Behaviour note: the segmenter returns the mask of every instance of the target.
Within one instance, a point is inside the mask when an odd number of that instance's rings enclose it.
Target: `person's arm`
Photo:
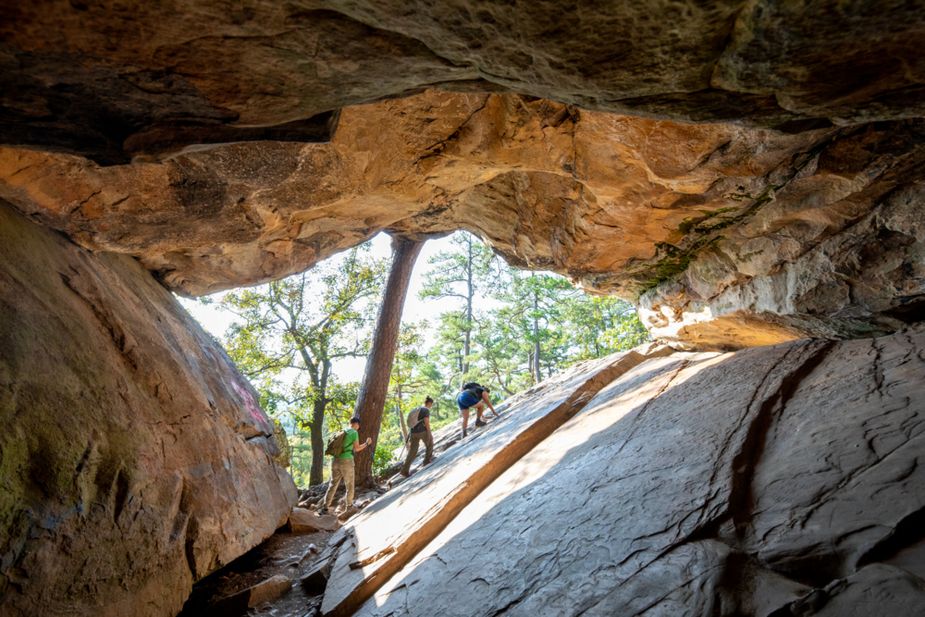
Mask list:
[[[430,421],[430,417],[428,414],[428,416],[424,418],[424,420],[426,432],[430,433],[431,431]]]
[[[495,417],[500,417],[500,416],[495,409],[492,404],[490,400],[489,393],[483,391],[482,395],[483,399],[491,410]]]
[[[370,437],[365,442],[361,444],[358,440],[353,443],[353,452],[356,453],[360,452],[370,445],[372,441]]]

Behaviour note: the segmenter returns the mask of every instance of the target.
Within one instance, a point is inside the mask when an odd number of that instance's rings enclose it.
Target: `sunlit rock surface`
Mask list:
[[[801,341],[731,353],[679,353],[642,362],[607,385],[574,417],[506,471],[454,518],[443,531],[357,611],[360,616],[470,615],[911,615],[925,612],[925,550],[921,530],[925,501],[925,473],[919,463],[925,425],[925,358],[921,353],[925,336],[917,334],[845,342]]]
[[[88,253],[54,232],[29,222],[7,205],[0,203],[0,426],[0,612],[5,616],[164,616],[177,614],[195,581],[261,542],[285,521],[296,493],[291,478],[274,464],[273,426],[258,406],[253,391],[222,350],[184,311],[172,296],[129,256]]]
[[[656,347],[652,349],[644,348],[580,364],[508,400],[500,410],[503,416],[495,420],[488,412],[489,425],[479,429],[470,424],[470,435],[441,453],[430,466],[423,468],[350,520],[340,532],[339,547],[335,552],[321,611],[327,615],[349,615],[386,580],[406,563],[462,509],[509,466],[539,443],[575,413],[602,388],[616,377],[642,362],[647,355],[663,355],[671,350]]]
[[[86,247],[135,255],[169,287],[193,294],[269,280],[301,270],[384,229],[412,235],[436,234],[462,228],[476,232],[517,266],[560,271],[588,288],[620,295],[641,305],[645,323],[658,338],[700,348],[724,348],[773,343],[802,336],[851,337],[890,332],[923,318],[925,234],[921,181],[925,152],[925,122],[903,121],[792,134],[728,124],[691,124],[595,112],[516,95],[454,94],[431,91],[409,98],[344,109],[333,141],[324,144],[240,143],[180,155],[165,161],[102,167],[82,157],[0,147],[0,195],[41,222],[62,231]]]
[[[723,350],[816,336],[829,340],[887,334],[925,322],[925,120],[925,11],[919,2],[512,2],[353,0],[152,3],[7,2],[0,25],[0,198],[59,236],[0,208],[0,415],[0,612],[14,614],[172,615],[195,579],[247,550],[285,519],[292,486],[270,462],[272,429],[224,355],[158,284],[192,295],[284,277],[384,230],[414,237],[470,229],[517,266],[561,272],[590,289],[631,299],[653,335],[679,348]],[[521,413],[495,425],[531,435],[528,450],[573,411],[585,410],[499,478],[504,440],[461,447],[418,477],[447,472],[431,488],[427,532],[376,519],[422,488],[415,479],[358,519],[354,530],[380,529],[388,541],[357,545],[363,564],[342,558],[325,607],[331,613],[355,607],[401,569],[362,609],[363,614],[701,614],[920,614],[922,609],[922,486],[917,457],[922,399],[922,334],[845,343],[797,342],[730,355],[682,355],[643,363],[588,400],[614,377],[570,375],[542,388],[556,400],[519,399]],[[484,471],[469,489],[471,468],[447,469],[453,459]]]

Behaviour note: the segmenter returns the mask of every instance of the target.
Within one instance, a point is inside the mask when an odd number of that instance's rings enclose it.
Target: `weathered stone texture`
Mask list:
[[[260,139],[308,141],[327,137],[331,112],[339,108],[407,94],[432,86],[471,90],[509,90],[606,111],[650,113],[678,119],[741,120],[791,128],[921,116],[924,67],[919,48],[925,22],[920,2],[750,2],[728,0],[710,3],[655,0],[634,3],[533,1],[527,2],[316,0],[283,3],[261,0],[238,3],[195,1],[182,3],[132,2],[121,4],[44,0],[7,4],[0,32],[0,142],[81,153],[101,162],[125,162],[134,155],[176,150],[186,145]]]
[[[925,611],[925,551],[921,531],[925,481],[919,459],[925,433],[925,358],[921,353],[925,336],[917,334],[844,342],[802,341],[726,354],[678,354],[642,363],[603,389],[582,411],[504,473],[360,609],[358,615],[730,615],[913,615]]]
[[[171,615],[180,610],[193,582],[256,545],[285,521],[296,494],[290,477],[273,463],[273,427],[258,406],[253,391],[217,344],[189,317],[175,299],[129,256],[92,253],[25,219],[6,203],[0,206],[0,442],[0,613],[11,616],[60,615]]]
[[[462,228],[473,230],[516,265],[560,271],[588,287],[640,302],[645,323],[656,336],[690,346],[721,348],[773,343],[808,335],[846,337],[886,333],[921,319],[925,289],[920,178],[925,158],[921,120],[804,132],[797,135],[727,124],[689,124],[577,110],[564,104],[512,95],[428,93],[342,111],[338,132],[330,144],[237,143],[154,162],[100,168],[84,158],[0,147],[0,197],[89,248],[133,254],[171,288],[194,294],[263,281],[297,272],[384,229],[411,235],[436,234]]]

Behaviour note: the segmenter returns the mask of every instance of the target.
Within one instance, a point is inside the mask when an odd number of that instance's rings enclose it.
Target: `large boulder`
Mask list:
[[[291,477],[273,463],[273,427],[259,407],[252,389],[234,367],[221,348],[133,258],[120,255],[90,253],[54,232],[30,222],[6,204],[0,203],[0,520],[0,613],[11,617],[83,615],[120,617],[177,614],[193,582],[252,548],[284,523],[296,496]]]
[[[607,385],[572,418],[502,474],[355,613],[360,616],[581,615],[909,615],[925,613],[925,549],[921,529],[925,507],[925,469],[918,463],[925,439],[924,334],[905,334],[839,343],[807,340],[731,353],[679,353],[642,362]]]

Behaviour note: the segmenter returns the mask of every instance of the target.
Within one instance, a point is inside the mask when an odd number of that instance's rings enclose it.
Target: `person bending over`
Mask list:
[[[493,407],[489,397],[490,389],[475,382],[470,382],[463,385],[462,391],[458,394],[456,399],[462,418],[463,437],[467,437],[467,433],[469,414],[471,409],[475,409],[477,416],[475,424],[478,428],[487,424],[483,418],[484,409],[486,405],[490,408],[495,417],[500,417]]]

